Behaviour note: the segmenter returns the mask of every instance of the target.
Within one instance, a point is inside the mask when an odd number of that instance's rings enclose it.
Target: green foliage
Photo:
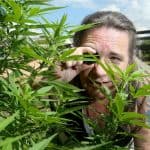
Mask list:
[[[135,136],[127,132],[118,132],[118,127],[126,125],[134,125],[149,128],[142,120],[147,118],[144,115],[127,111],[126,107],[134,102],[138,98],[141,96],[150,95],[150,85],[145,85],[139,89],[133,84],[138,80],[144,78],[145,75],[139,71],[134,71],[134,65],[129,66],[125,72],[121,71],[117,66],[105,65],[103,64],[92,55],[76,56],[69,56],[75,49],[66,47],[66,40],[71,38],[74,32],[90,28],[93,24],[75,27],[70,28],[66,23],[67,15],[63,15],[60,21],[53,22],[48,20],[41,15],[58,9],[62,7],[56,7],[50,4],[51,0],[38,0],[34,1],[28,0],[1,0],[0,5],[0,88],[0,149],[4,150],[19,149],[31,149],[40,150],[45,149],[68,150],[72,149],[75,150],[110,149],[112,150],[127,149],[116,145],[113,137],[121,134],[126,136],[128,135]],[[84,117],[79,111],[87,106],[86,96],[81,93],[85,91],[84,90],[68,83],[57,80],[54,73],[54,69],[57,63],[69,60],[82,60],[88,62],[95,62],[102,66],[108,74],[114,84],[117,93],[114,97],[107,87],[98,87],[105,94],[109,101],[108,110],[109,108],[110,113],[105,115],[101,113],[101,116],[105,122],[106,126],[104,128],[100,128],[90,120]],[[82,119],[84,118],[86,123],[91,127],[94,132],[94,134],[81,141],[72,135],[79,130],[70,126],[77,121],[72,118],[65,117],[70,114],[78,118]],[[36,17],[41,17],[42,22],[37,22]]]
[[[1,119],[0,127],[0,131],[4,130],[7,125],[8,125],[15,120],[15,118],[18,114],[18,112],[16,112],[16,113],[6,119]]]
[[[40,143],[36,143],[32,146],[33,147],[28,149],[30,150],[44,150],[55,136],[56,136],[56,134],[52,136],[39,142]],[[51,143],[51,147],[50,146],[49,144],[49,148],[50,148],[52,148],[53,143],[52,145]]]

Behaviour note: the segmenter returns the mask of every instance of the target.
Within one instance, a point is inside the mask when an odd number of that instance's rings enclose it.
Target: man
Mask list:
[[[134,61],[134,51],[136,48],[136,30],[134,26],[130,20],[121,13],[108,11],[98,12],[92,14],[88,16],[83,20],[82,24],[87,24],[92,23],[96,24],[91,28],[78,32],[74,35],[74,46],[78,48],[74,51],[72,55],[94,54],[98,55],[101,62],[106,63],[112,63],[118,66],[121,70],[125,70],[130,63],[131,65]],[[90,98],[92,102],[88,106],[83,112],[88,117],[92,120],[96,120],[99,125],[102,126],[101,120],[99,120],[98,116],[103,113],[107,113],[107,109],[108,101],[103,93],[100,92],[97,87],[91,82],[91,78],[97,85],[103,85],[108,87],[112,91],[114,91],[114,87],[112,82],[107,75],[104,69],[99,65],[95,63],[87,64],[82,61],[68,61],[65,65],[65,69],[63,69],[59,66],[56,73],[60,76],[60,79],[69,82],[74,80],[78,75],[78,80],[81,84],[81,87],[85,89],[87,94]],[[135,148],[142,150],[146,150],[150,149],[150,130],[142,128],[136,132],[139,133],[143,136],[143,139],[139,138],[135,139]],[[134,107],[137,112],[144,113],[148,110],[147,106],[147,102],[142,97],[138,104],[137,102]],[[101,101],[99,104],[99,99]]]

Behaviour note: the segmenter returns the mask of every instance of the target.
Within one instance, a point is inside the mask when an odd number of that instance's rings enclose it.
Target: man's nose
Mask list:
[[[99,64],[94,64],[94,72],[96,76],[106,76],[107,74],[104,68]],[[104,64],[104,63],[103,62],[103,64]]]

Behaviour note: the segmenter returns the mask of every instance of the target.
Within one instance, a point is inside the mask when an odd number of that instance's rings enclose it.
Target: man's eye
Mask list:
[[[97,54],[86,54],[88,53],[84,54],[84,63],[86,64],[90,64],[88,65],[95,63],[96,63],[96,59],[99,59],[99,55]]]
[[[116,57],[110,57],[110,61],[113,63],[118,63],[122,60],[120,58]]]

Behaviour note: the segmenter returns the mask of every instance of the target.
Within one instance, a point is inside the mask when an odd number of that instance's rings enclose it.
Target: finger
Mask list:
[[[79,47],[70,55],[81,55],[85,53],[94,54],[96,53],[96,50],[90,47]]]
[[[74,66],[78,65],[78,61],[67,61],[66,64],[67,68],[70,68]],[[79,65],[81,65],[80,62]]]
[[[62,77],[61,76],[61,68],[62,70],[61,66],[56,66],[54,73],[54,75],[58,78]]]
[[[73,61],[67,61],[66,63],[66,67],[69,68],[73,66]]]
[[[83,61],[77,61],[76,64],[78,66],[83,64]]]
[[[90,47],[83,47],[82,52],[83,53],[95,54],[96,52],[96,50]]]
[[[72,61],[72,66],[74,66],[78,65],[78,61]]]

